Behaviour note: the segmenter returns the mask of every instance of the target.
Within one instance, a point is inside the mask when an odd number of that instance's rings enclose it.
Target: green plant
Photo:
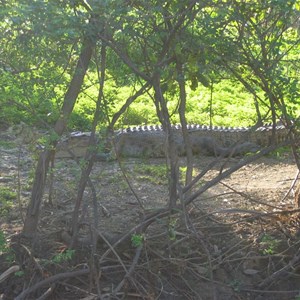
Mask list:
[[[283,147],[278,148],[267,155],[270,157],[273,157],[279,159],[283,158],[285,156],[290,152],[290,148],[287,146]]]
[[[141,180],[150,182],[156,184],[163,184],[167,183],[167,169],[165,165],[153,165],[143,164],[139,164],[139,165],[135,167],[135,173],[136,171],[139,175],[140,174],[138,178]]]
[[[229,285],[233,288],[234,291],[239,292],[240,290],[241,285],[241,281],[237,280],[239,279],[235,279],[231,281]]]
[[[1,229],[0,232],[0,255],[3,255],[1,254],[6,253],[9,249],[8,245],[7,244],[6,238],[4,233]]]
[[[10,141],[0,140],[0,147],[6,149],[10,149],[16,147],[16,144],[14,142]]]
[[[271,255],[275,253],[276,253],[276,251],[280,242],[279,240],[275,238],[268,234],[264,234],[260,242],[261,252],[265,255]]]
[[[60,263],[65,262],[70,260],[74,257],[75,253],[75,250],[69,249],[68,249],[63,252],[56,254],[52,259],[53,262],[56,263]]]
[[[142,246],[144,240],[144,236],[141,234],[133,234],[131,238],[131,242],[133,246],[137,248],[138,247]]]
[[[13,205],[13,200],[15,200],[17,196],[16,192],[12,191],[8,188],[4,187],[1,187],[0,190],[0,216],[3,216],[7,214],[12,207]]]
[[[5,260],[10,263],[11,263],[15,260],[15,256],[13,252],[9,246],[7,242],[7,240],[5,234],[1,229],[0,232],[0,255],[4,254],[6,255]]]
[[[51,131],[49,135],[44,135],[39,137],[37,141],[39,144],[50,150],[51,150],[52,146],[51,144],[55,141],[58,141],[59,139],[59,137],[57,133],[53,131]]]
[[[83,111],[74,111],[71,115],[68,124],[68,129],[72,130],[87,131],[91,130],[91,122],[90,118],[86,117],[91,115],[92,114],[87,114]]]
[[[13,274],[17,277],[22,277],[23,276],[25,272],[21,270],[16,272]]]
[[[178,219],[176,218],[170,218],[169,220],[168,227],[169,239],[171,240],[175,240],[176,238],[176,233],[175,228],[178,221]]]
[[[185,181],[186,171],[187,171],[187,167],[186,166],[184,167],[180,167],[179,169],[179,173],[180,179],[183,183]],[[195,176],[197,175],[197,173],[195,169],[193,169],[192,175]]]

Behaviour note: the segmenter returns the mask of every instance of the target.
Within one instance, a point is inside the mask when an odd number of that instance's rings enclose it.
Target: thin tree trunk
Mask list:
[[[37,230],[40,207],[45,187],[48,169],[49,169],[49,163],[55,154],[53,149],[46,149],[40,153],[40,154],[36,168],[31,197],[27,210],[23,231],[24,234],[28,236],[33,236]],[[89,39],[83,41],[82,50],[75,71],[73,78],[65,95],[60,117],[57,121],[54,128],[56,134],[60,137],[63,133],[66,127],[69,117],[72,112],[82,85],[92,54],[94,45]],[[58,141],[55,141],[52,145],[54,149]]]
[[[115,124],[122,115],[137,98],[142,95],[149,90],[151,85],[150,84],[149,82],[146,82],[135,94],[129,97],[119,111],[114,114],[111,121],[109,125],[109,128],[112,132]]]
[[[255,126],[256,127],[258,127],[263,126],[263,122],[261,113],[259,108],[259,104],[257,98],[257,96],[254,96],[254,105],[256,110],[257,120]]]
[[[153,85],[155,92],[155,103],[157,110],[160,110],[160,114],[163,127],[166,133],[167,138],[166,139],[166,153],[168,161],[167,161],[169,168],[169,208],[175,208],[178,196],[177,195],[177,185],[179,181],[179,175],[178,158],[175,145],[174,137],[174,133],[172,130],[168,111],[166,103],[163,95],[161,89],[160,82],[160,78],[158,74],[156,74],[153,81]]]
[[[77,239],[78,231],[78,221],[80,209],[85,189],[91,172],[93,167],[94,162],[94,158],[97,151],[96,142],[96,137],[95,135],[97,126],[100,120],[101,116],[101,108],[102,102],[104,98],[104,88],[106,65],[106,46],[102,46],[101,51],[101,59],[100,76],[99,78],[100,84],[96,106],[93,121],[90,140],[88,150],[86,154],[85,158],[87,162],[87,166],[82,169],[81,177],[79,183],[77,195],[72,219],[72,239],[70,247],[72,248],[75,244]],[[98,221],[96,217],[97,212],[93,212],[95,213],[94,226],[97,229]]]
[[[185,181],[185,185],[187,185],[192,181],[193,163],[193,156],[190,138],[189,135],[187,128],[187,123],[185,115],[186,105],[186,96],[185,83],[184,76],[182,68],[182,64],[178,61],[176,64],[177,67],[178,77],[177,81],[179,86],[180,99],[179,110],[179,114],[180,120],[182,127],[183,141],[184,139],[186,153],[187,163],[186,177]]]

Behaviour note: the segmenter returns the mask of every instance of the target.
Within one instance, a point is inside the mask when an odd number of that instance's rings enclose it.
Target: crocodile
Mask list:
[[[257,128],[249,127],[223,127],[217,126],[211,127],[204,125],[188,125],[187,128],[190,139],[193,154],[198,154],[218,156],[237,156],[256,151],[273,143],[278,144],[286,139],[288,135],[288,130],[282,125],[277,125],[273,131],[273,125],[265,125]],[[114,131],[110,138],[113,151],[106,153],[99,153],[95,156],[100,160],[110,159],[115,156],[130,157],[165,157],[166,151],[167,136],[161,125],[148,126],[143,126],[131,127],[124,129]],[[90,135],[92,135],[88,132],[74,132],[60,142],[56,148],[56,158],[80,157],[84,156],[88,147]],[[186,152],[182,134],[182,127],[179,125],[172,125],[174,139],[174,143],[178,156],[184,156]],[[101,138],[99,134],[98,139],[101,143]]]

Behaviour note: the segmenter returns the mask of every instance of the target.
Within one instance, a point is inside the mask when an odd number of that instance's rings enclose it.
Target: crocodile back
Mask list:
[[[256,152],[259,147],[265,147],[271,144],[278,144],[283,141],[288,137],[288,129],[281,125],[274,128],[272,125],[266,125],[256,129],[248,127],[219,127],[217,126],[211,127],[203,125],[194,125],[192,124],[187,126],[193,153],[196,154],[200,153],[212,155],[221,155],[229,151],[231,147],[239,147],[241,153],[246,153],[247,148]],[[111,137],[113,148],[117,155],[128,157],[165,157],[167,146],[167,136],[161,125],[154,126],[142,126],[132,127],[120,130],[114,132]],[[69,149],[77,156],[83,156],[88,146],[89,142],[90,133],[78,133],[72,134],[57,146],[57,157],[69,157]],[[186,154],[185,146],[182,133],[182,126],[173,124],[172,128],[175,147],[178,155],[182,156]],[[100,135],[99,139],[101,143]]]

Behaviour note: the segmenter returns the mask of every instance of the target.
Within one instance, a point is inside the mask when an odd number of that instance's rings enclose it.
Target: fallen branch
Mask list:
[[[126,282],[126,280],[130,277],[134,270],[136,265],[137,265],[139,259],[141,254],[142,246],[140,246],[136,249],[136,253],[132,263],[129,269],[123,279],[116,288],[113,293],[113,295],[115,298],[118,292],[119,292]]]
[[[294,269],[295,265],[296,265],[299,263],[300,259],[300,251],[298,251],[298,252],[290,261],[287,265],[280,269],[275,272],[267,278],[262,281],[258,286],[263,289],[268,287],[270,284],[274,283],[274,281],[279,279],[279,277],[286,277],[286,274],[290,272],[290,270]]]
[[[19,265],[15,265],[11,267],[4,272],[0,275],[0,283],[4,281],[12,274],[20,270],[20,269]]]
[[[217,184],[222,180],[230,176],[230,175],[246,165],[256,160],[273,151],[279,147],[286,146],[290,144],[290,142],[289,141],[285,141],[277,145],[273,145],[263,149],[261,151],[254,155],[245,158],[241,160],[235,165],[224,171],[222,169],[221,172],[217,176],[205,184],[198,190],[185,200],[185,206],[191,203],[206,191],[212,187]],[[183,188],[183,193],[185,193],[190,190],[201,177],[199,175],[195,177],[195,178],[189,185]]]
[[[76,271],[68,272],[57,274],[48,278],[45,279],[26,289],[15,298],[15,300],[20,300],[24,299],[30,294],[38,289],[57,281],[63,280],[69,278],[75,277],[87,274],[90,272],[90,269],[88,268],[85,269]]]

